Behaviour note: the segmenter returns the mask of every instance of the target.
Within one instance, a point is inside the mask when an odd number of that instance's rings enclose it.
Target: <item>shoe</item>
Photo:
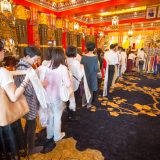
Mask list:
[[[86,104],[82,104],[82,107],[86,107],[87,106],[87,102]]]
[[[43,150],[43,146],[38,146],[36,147],[35,147],[32,149],[28,151],[28,153],[29,155],[39,153]]]
[[[88,103],[87,108],[91,108],[92,106],[93,105],[89,104]]]
[[[56,145],[54,141],[53,142],[53,138],[49,139],[47,139],[43,147],[43,151],[42,149],[41,153],[45,154],[50,152],[54,149]]]
[[[65,136],[65,132],[62,132],[60,137],[58,138],[54,138],[54,141],[57,142],[64,138]]]

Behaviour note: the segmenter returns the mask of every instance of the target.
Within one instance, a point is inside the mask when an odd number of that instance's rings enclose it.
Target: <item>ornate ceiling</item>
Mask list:
[[[149,20],[146,19],[146,8],[149,6],[157,6],[157,11],[160,4],[160,0],[22,0],[24,1],[16,0],[12,0],[16,3],[21,4],[28,6],[33,4],[34,6],[38,6],[39,10],[43,12],[43,9],[49,13],[54,13],[56,16],[61,17],[66,19],[70,19],[79,23],[85,25],[103,30],[111,31],[112,30],[111,25],[111,21],[113,16],[115,15],[119,17],[119,20],[120,28],[126,26],[130,26],[134,23],[138,25],[138,29],[139,27],[143,28],[141,24],[143,23],[143,27],[148,26],[147,23],[150,24],[152,23],[156,25],[160,23],[155,21],[160,20],[160,18]]]

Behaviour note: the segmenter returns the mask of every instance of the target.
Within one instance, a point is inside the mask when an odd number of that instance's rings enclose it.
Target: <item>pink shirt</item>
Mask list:
[[[47,87],[45,88],[47,95],[48,103],[51,103],[55,101],[60,100],[60,87],[62,80],[63,79],[67,87],[70,87],[71,82],[70,81],[68,70],[66,66],[62,65],[59,66],[59,67],[55,69],[47,68],[45,75],[45,79],[48,83]],[[39,74],[41,74],[41,71],[39,71]]]

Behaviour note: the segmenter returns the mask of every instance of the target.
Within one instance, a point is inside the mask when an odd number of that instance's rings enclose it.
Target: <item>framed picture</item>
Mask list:
[[[160,18],[160,5],[158,8],[157,18]]]
[[[146,16],[146,19],[151,19],[156,18],[157,10],[157,6],[155,6],[151,7],[153,6],[147,8]]]

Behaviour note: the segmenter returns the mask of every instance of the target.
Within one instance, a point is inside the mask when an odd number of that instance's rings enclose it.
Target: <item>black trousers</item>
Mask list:
[[[143,69],[144,62],[145,61],[141,60],[139,62],[139,72],[142,73]]]
[[[78,88],[74,93],[76,105],[76,108],[78,108],[82,107],[82,96],[80,96],[80,85]],[[67,107],[68,117],[73,118],[77,117],[76,116],[76,112],[69,109],[69,101],[65,104],[67,104]]]
[[[26,120],[25,131],[25,135],[26,145],[28,146],[28,150],[29,152],[34,148],[35,138],[36,124],[36,119],[32,119],[34,120]]]
[[[113,65],[109,65],[108,76],[108,81],[107,92],[109,93],[110,88],[112,84],[114,74],[115,70],[115,66]]]
[[[24,150],[26,149],[24,141],[24,135],[22,127],[20,120],[17,120],[17,121],[9,125],[2,127],[0,127],[0,160],[11,160],[13,157],[18,156],[20,160],[19,150]]]
[[[157,74],[160,74],[160,63],[158,64],[157,65]]]

